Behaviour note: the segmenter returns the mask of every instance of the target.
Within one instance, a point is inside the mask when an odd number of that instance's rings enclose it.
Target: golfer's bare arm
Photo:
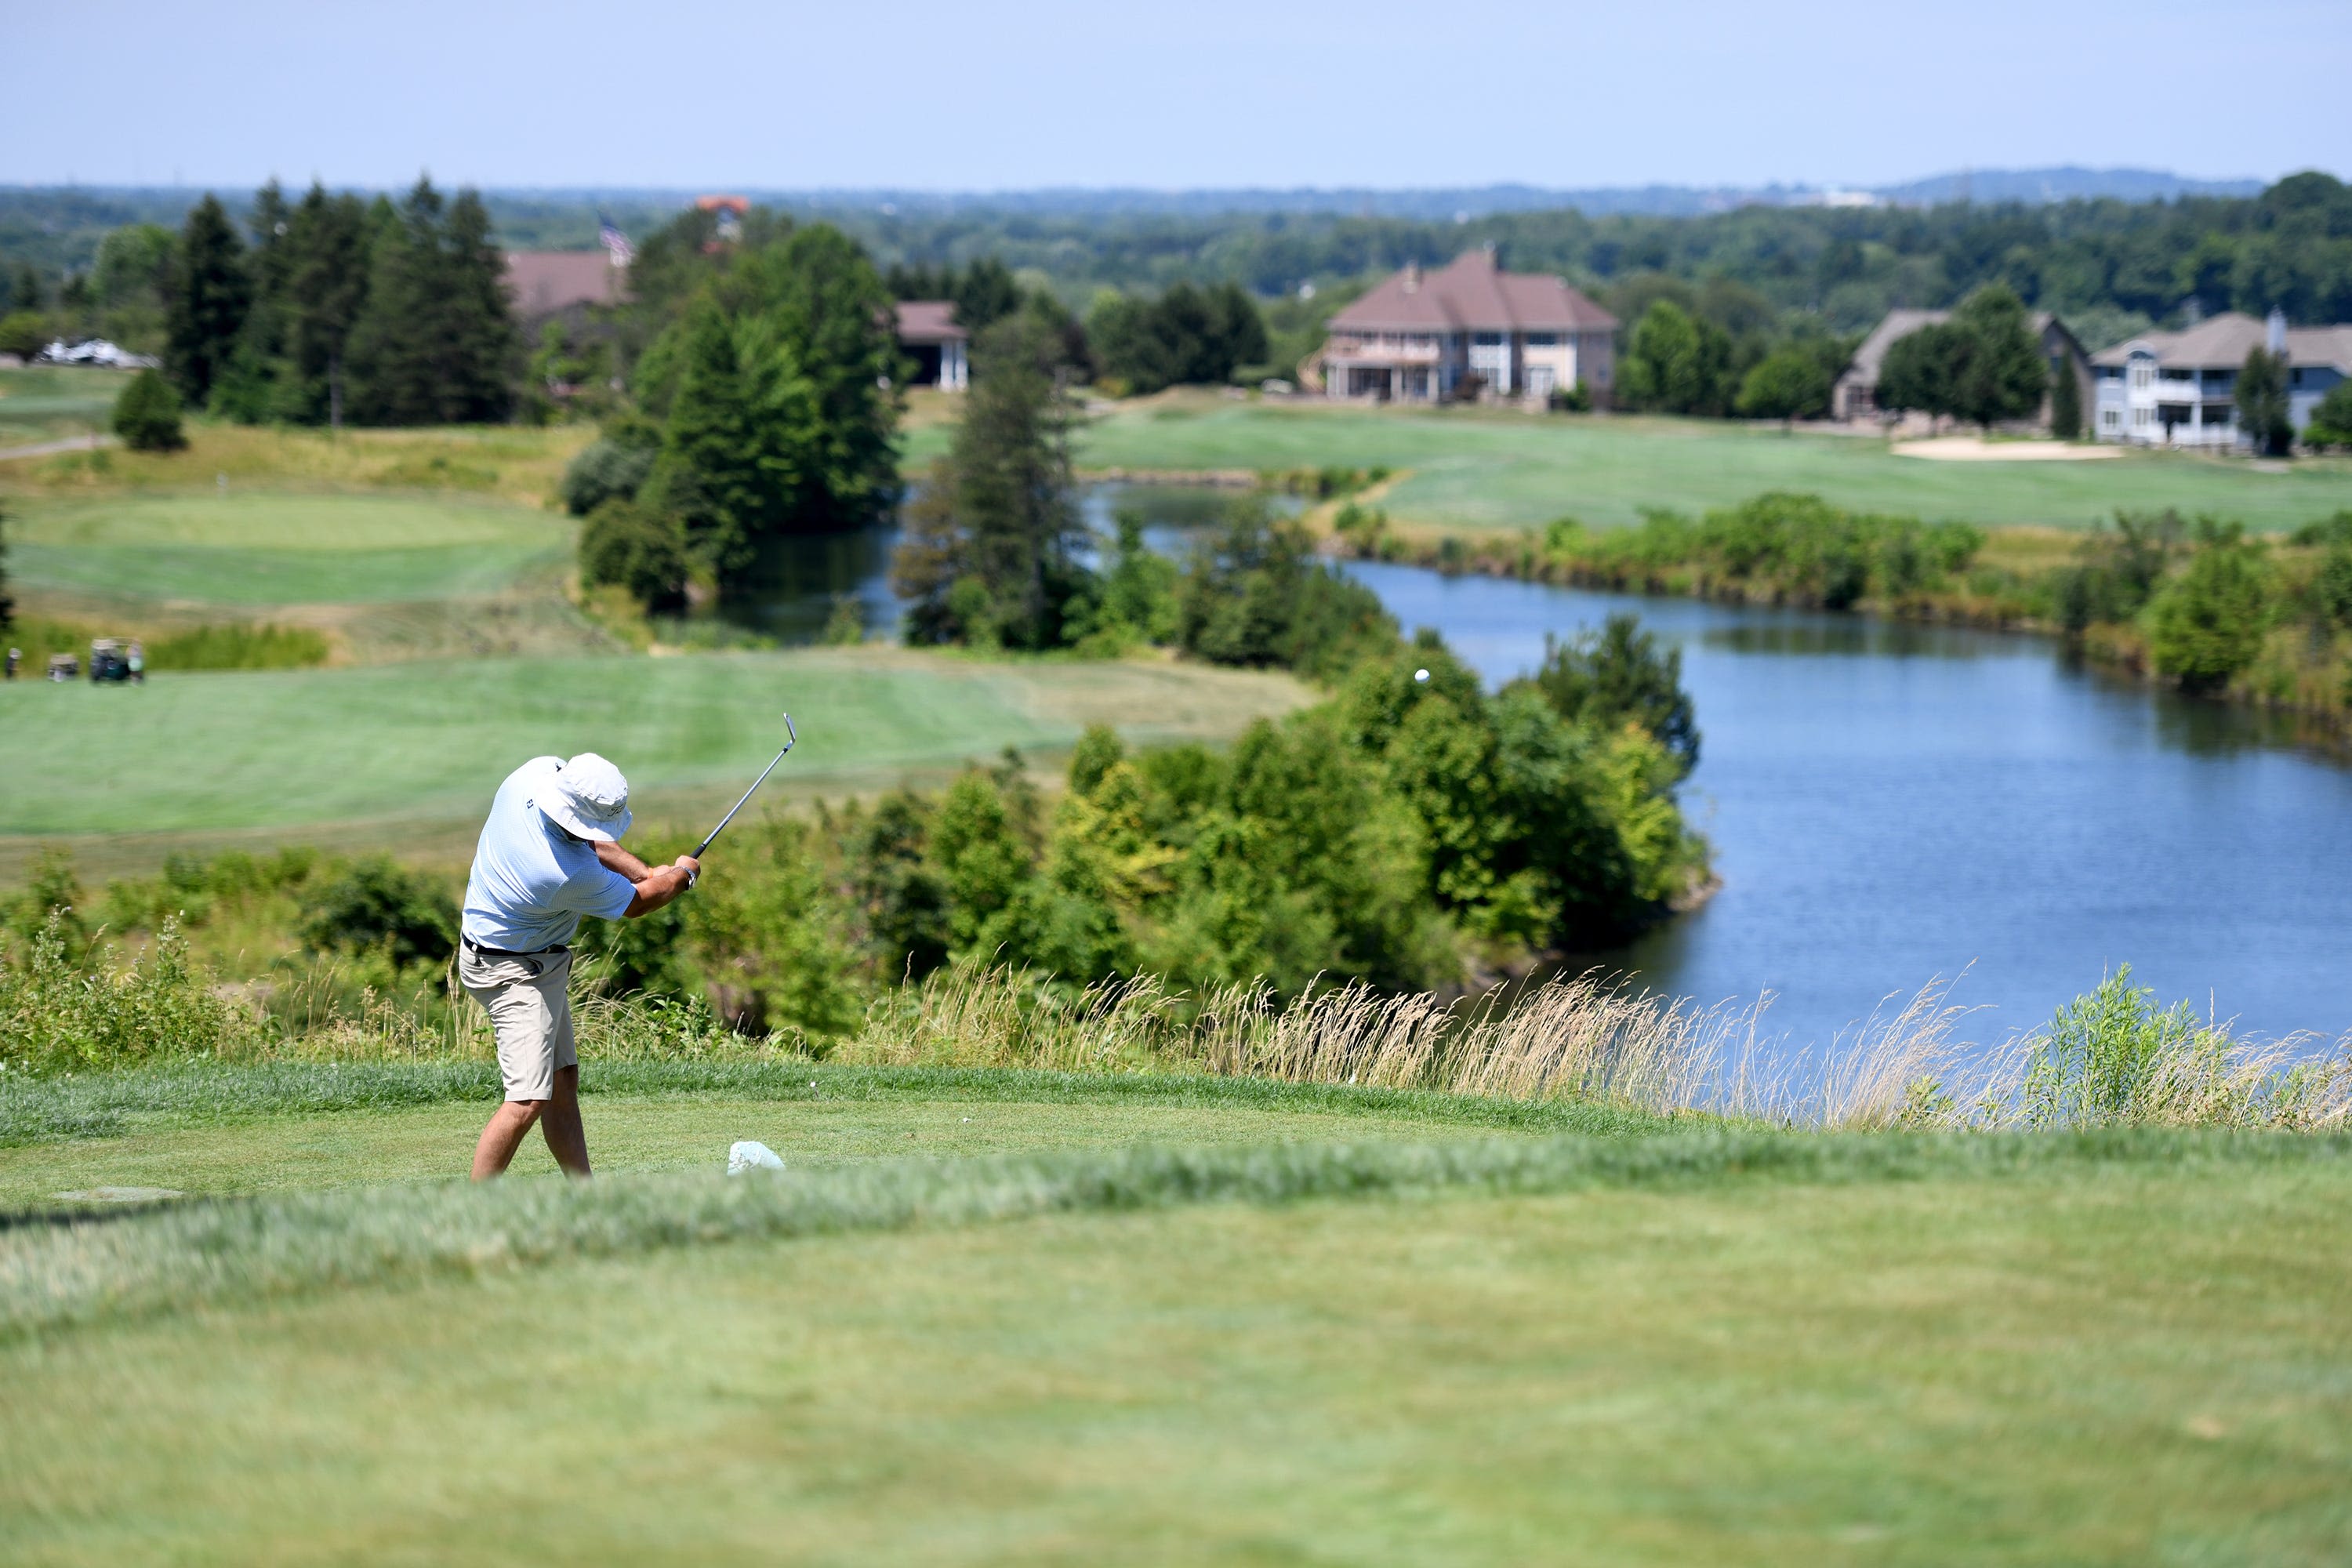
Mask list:
[[[698,861],[682,855],[670,867],[652,868],[613,842],[597,842],[594,848],[601,864],[634,883],[634,896],[623,918],[635,918],[663,908],[686,890],[694,873],[698,872]]]

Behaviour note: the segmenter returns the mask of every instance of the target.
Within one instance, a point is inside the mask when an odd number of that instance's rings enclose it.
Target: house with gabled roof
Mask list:
[[[1832,384],[1831,416],[1840,421],[1878,420],[1885,416],[1876,395],[1885,358],[1894,343],[1924,327],[1950,320],[1950,310],[1896,309],[1890,310],[1856,349],[1851,362]],[[2075,379],[2078,409],[2089,410],[2094,383],[2090,359],[2072,331],[2051,311],[2040,311],[2031,316],[2031,327],[2042,351],[2053,385],[2062,373]],[[2051,426],[2053,410],[2051,397],[2046,394],[2031,424],[2046,431]]]
[[[1580,384],[1604,403],[1613,384],[1615,318],[1557,276],[1507,273],[1499,269],[1492,249],[1472,251],[1434,272],[1409,266],[1334,315],[1319,358],[1326,392],[1334,398],[1426,402],[1454,399],[1471,390],[1481,397],[1541,399]]]
[[[2235,413],[2235,383],[2250,352],[2259,346],[2286,357],[2289,422],[2299,434],[2329,388],[2352,376],[2352,324],[2291,328],[2275,310],[2265,322],[2236,310],[2217,314],[2180,331],[2147,331],[2092,356],[2097,385],[2093,434],[2097,440],[2142,444],[2233,447],[2244,438]]]

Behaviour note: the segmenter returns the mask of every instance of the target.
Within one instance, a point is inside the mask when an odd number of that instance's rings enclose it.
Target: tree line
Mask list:
[[[511,413],[518,344],[499,250],[480,196],[468,189],[449,199],[423,178],[398,201],[331,193],[317,184],[298,202],[289,202],[275,181],[257,194],[240,226],[210,193],[191,208],[177,235],[148,224],[109,233],[82,290],[96,321],[133,346],[159,346],[172,388],[187,405],[247,423],[407,425],[499,421]]]

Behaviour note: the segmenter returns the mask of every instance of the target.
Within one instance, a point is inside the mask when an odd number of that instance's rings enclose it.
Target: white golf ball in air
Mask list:
[[[1429,678],[1429,672],[1425,668],[1415,670],[1414,677],[1415,682],[1426,682]]]

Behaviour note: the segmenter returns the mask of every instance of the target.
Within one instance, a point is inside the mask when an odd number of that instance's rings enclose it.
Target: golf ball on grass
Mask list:
[[[1429,679],[1429,671],[1425,668],[1418,668],[1414,673],[1414,679],[1416,682],[1426,682]]]

